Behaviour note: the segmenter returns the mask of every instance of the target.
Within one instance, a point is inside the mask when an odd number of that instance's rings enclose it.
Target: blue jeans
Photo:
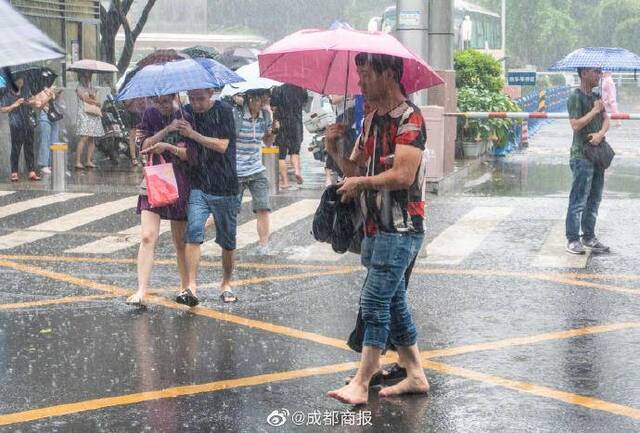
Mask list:
[[[416,328],[407,304],[407,299],[405,283],[405,273],[409,265],[420,250],[424,238],[424,234],[406,233],[387,233],[381,232],[373,236],[365,236],[362,242],[361,251],[361,263],[369,270],[362,290],[361,301],[362,319],[364,323],[364,336],[363,345],[375,347],[384,350],[387,345],[388,337],[395,346],[411,346],[416,343],[417,335]]]
[[[580,228],[582,228],[582,238],[588,240],[595,238],[595,229],[599,206],[601,201],[604,185],[604,169],[595,167],[593,163],[586,159],[572,159],[570,163],[573,179],[566,219],[566,236],[568,241],[571,242],[580,240]]]
[[[200,190],[196,189],[192,189],[190,193],[187,211],[187,225],[185,239],[185,243],[196,244],[203,244],[205,237],[205,223],[210,213],[213,215],[214,222],[216,230],[216,236],[215,240],[224,250],[236,250],[237,210],[239,202],[237,195],[225,196],[220,196],[207,194]]]
[[[37,160],[40,167],[48,167],[50,164],[50,151],[49,146],[59,140],[59,122],[51,122],[48,118],[46,113],[42,110],[39,116],[39,122],[38,127],[40,140]]]

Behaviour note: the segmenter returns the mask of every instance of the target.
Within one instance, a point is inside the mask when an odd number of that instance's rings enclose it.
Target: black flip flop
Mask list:
[[[396,362],[391,365],[383,369],[384,372],[378,372],[373,375],[369,383],[370,387],[382,386],[384,384],[388,385],[396,383],[406,378],[407,376],[406,368],[400,367]],[[345,384],[348,385],[354,376],[350,376],[345,380]]]
[[[232,291],[228,290],[225,291],[220,294],[220,299],[225,303],[234,303],[238,301],[238,298],[234,295]]]
[[[180,304],[186,305],[190,307],[194,307],[199,304],[199,300],[192,292],[188,287],[187,289],[182,291],[175,299],[176,302]]]

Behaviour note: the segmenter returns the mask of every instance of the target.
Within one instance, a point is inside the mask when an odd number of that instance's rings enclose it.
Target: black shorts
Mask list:
[[[295,122],[294,124],[281,125],[279,132],[276,136],[275,145],[279,147],[279,159],[284,160],[288,154],[291,155],[299,155],[301,146],[303,139],[303,128],[302,123]]]

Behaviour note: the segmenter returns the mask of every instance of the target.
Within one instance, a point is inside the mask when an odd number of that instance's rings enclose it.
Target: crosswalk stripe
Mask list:
[[[567,242],[566,235],[566,223],[564,219],[556,221],[549,232],[544,243],[536,256],[532,262],[532,266],[546,268],[577,268],[582,269],[586,268],[592,252],[587,248],[585,255],[576,255],[566,252],[566,246]],[[606,207],[601,207],[599,214],[598,221],[606,220],[607,218],[609,209]]]
[[[430,243],[426,247],[421,256],[419,263],[456,265],[460,263],[481,245],[484,240],[494,229],[503,220],[512,212],[513,208],[509,207],[476,207],[462,217],[453,225],[447,228]]]
[[[72,199],[92,195],[87,193],[60,193],[54,195],[39,197],[5,205],[0,207],[0,218],[4,218],[15,214],[48,205],[63,202]]]
[[[272,234],[310,215],[314,214],[320,201],[316,199],[304,199],[290,205],[272,212],[270,220],[271,224],[270,230]],[[237,250],[259,241],[256,227],[257,221],[255,218],[250,221],[237,227],[236,246]],[[221,249],[214,239],[202,244],[202,254],[209,256],[217,256],[221,254]]]
[[[297,261],[310,261],[333,262],[340,260],[346,254],[339,254],[333,251],[331,244],[313,241],[311,245],[288,248],[286,251],[288,254],[288,260]]]
[[[62,216],[25,229],[19,230],[0,237],[0,249],[8,249],[51,237],[58,233],[69,231],[84,225],[118,213],[136,206],[138,196],[131,196],[122,199],[103,203]]]
[[[77,247],[66,250],[65,253],[88,254],[110,254],[130,247],[140,243],[142,230],[141,225],[136,225],[120,232]],[[160,236],[171,230],[171,226],[170,221],[161,219],[159,231]]]
[[[140,244],[140,235],[142,230],[141,225],[136,225],[120,232],[77,247],[66,250],[67,253],[84,254],[109,254]],[[159,236],[163,235],[171,230],[170,222],[166,220],[162,220],[160,225]],[[250,197],[244,196],[242,202],[243,203],[251,201]]]
[[[0,197],[7,196],[15,193],[15,191],[0,191]]]

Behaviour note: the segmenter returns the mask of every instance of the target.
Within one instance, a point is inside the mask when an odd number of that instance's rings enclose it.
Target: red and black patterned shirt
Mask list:
[[[385,115],[371,114],[365,121],[365,126],[350,159],[357,160],[364,154],[367,161],[367,176],[376,175],[392,168],[396,145],[409,145],[424,151],[426,144],[426,131],[424,119],[418,107],[407,100],[402,103]],[[423,158],[413,183],[408,189],[396,190],[366,190],[361,193],[360,206],[366,220],[366,234],[373,235],[379,231],[388,232],[404,232],[423,233],[425,212],[424,191],[424,180],[425,162]]]

